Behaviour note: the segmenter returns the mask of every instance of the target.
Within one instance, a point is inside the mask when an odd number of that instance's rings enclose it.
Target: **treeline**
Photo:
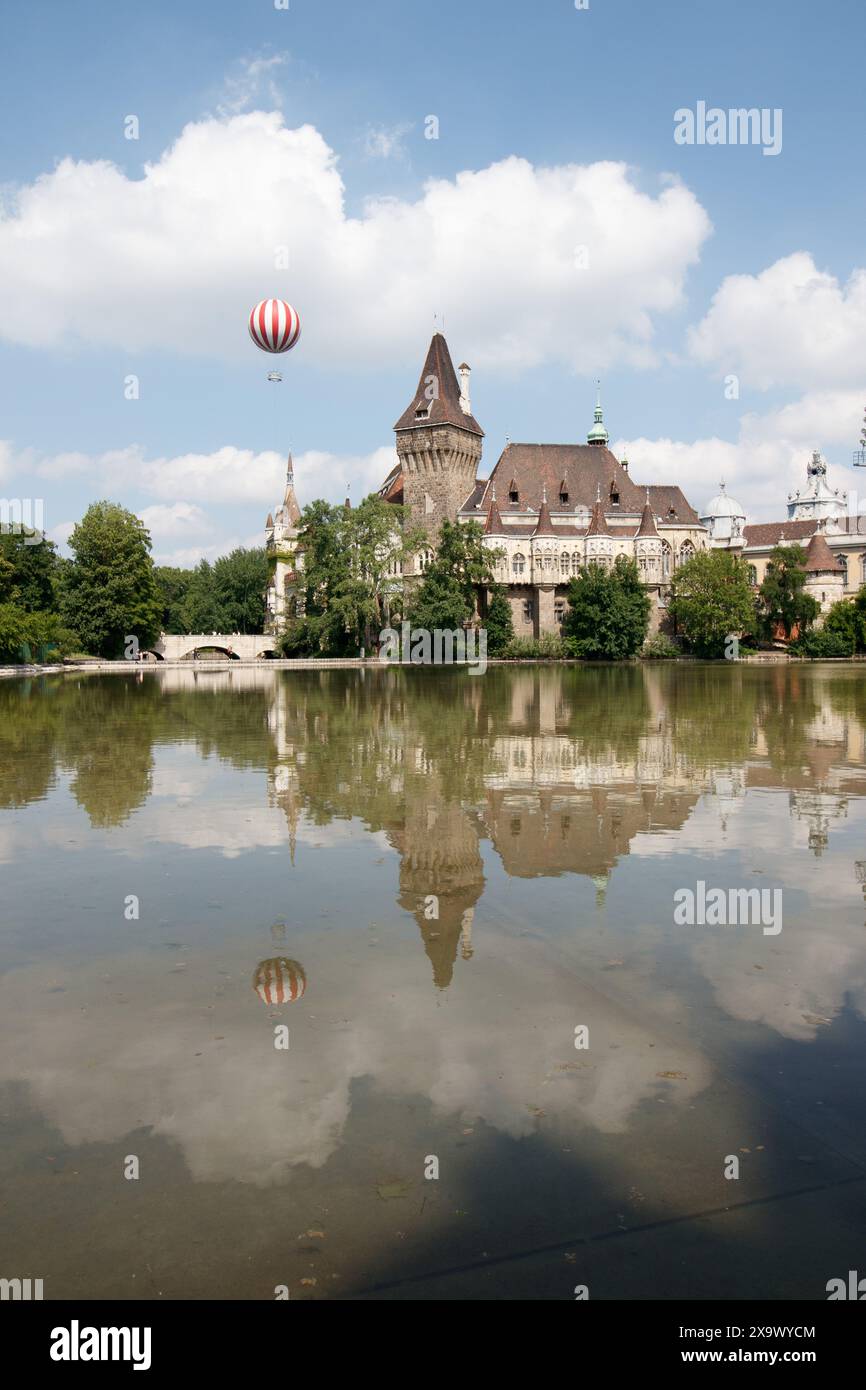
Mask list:
[[[162,632],[220,631],[261,633],[269,565],[264,549],[238,549],[210,564],[203,560],[193,571],[153,566],[150,533],[138,517],[116,504],[103,501],[92,504],[69,538],[70,559],[61,558],[54,544],[33,532],[0,534],[0,662],[43,660],[82,654],[116,659],[126,655],[129,636],[135,637],[141,650],[151,645]]]

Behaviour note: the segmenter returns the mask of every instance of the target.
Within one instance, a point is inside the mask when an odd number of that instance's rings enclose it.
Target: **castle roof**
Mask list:
[[[613,533],[608,525],[602,508],[602,504],[600,500],[596,500],[593,506],[591,521],[587,533],[587,537],[599,535],[611,536]]]
[[[550,496],[558,497],[562,479],[568,475],[569,509],[591,509],[600,486],[604,498],[611,496],[611,484],[619,499],[618,511],[638,516],[643,506],[643,490],[638,487],[607,447],[597,445],[508,443],[491,474],[491,479],[501,483],[500,496],[516,491],[519,497],[515,506],[521,511],[539,511],[545,489]]]
[[[641,517],[640,525],[637,532],[637,537],[659,537],[654,514],[648,496]]]
[[[395,424],[395,431],[450,424],[481,436],[484,432],[471,414],[466,414],[461,407],[461,391],[446,340],[438,330],[432,337],[413,400]]]
[[[822,533],[816,531],[809,542],[806,552],[805,570],[811,573],[842,572],[843,568],[838,558],[833,555]]]
[[[539,512],[538,520],[533,534],[540,536],[550,536],[559,534],[553,525],[547,501],[546,492],[543,495],[541,508]]]
[[[484,529],[485,534],[490,534],[501,535],[504,531],[502,520],[496,500],[494,496],[487,514],[487,517]]]

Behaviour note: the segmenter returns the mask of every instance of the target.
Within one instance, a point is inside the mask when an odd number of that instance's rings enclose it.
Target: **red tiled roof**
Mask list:
[[[639,528],[636,534],[639,537],[658,537],[658,533],[654,513],[648,500],[644,507]]]
[[[433,335],[415,394],[412,401],[394,427],[395,431],[448,424],[454,425],[483,437],[483,431],[472,415],[465,414],[460,405],[460,389],[446,340],[442,334],[438,332]],[[430,384],[430,377],[434,381],[435,396],[431,399],[425,394]],[[416,418],[416,411],[429,409],[429,414],[420,419]]]
[[[545,487],[549,496],[558,497],[561,483],[567,473],[570,509],[591,508],[599,490],[610,510],[611,483],[618,495],[622,512],[639,515],[643,502],[642,492],[632,481],[610,450],[602,446],[562,444],[534,444],[510,443],[503,452],[490,477],[502,483],[509,479],[508,487],[504,489],[506,495],[516,486],[521,510],[540,510]]]
[[[809,542],[806,553],[805,571],[814,573],[835,572],[843,572],[843,567],[837,557],[833,555],[828,546],[823,534],[816,532]]]
[[[648,488],[651,503],[657,516],[661,519],[662,525],[667,521],[699,525],[700,521],[698,515],[691,506],[678,486],[664,484],[656,485],[650,484]]]
[[[813,520],[789,521],[748,525],[743,528],[744,539],[747,547],[758,546],[774,546],[780,543],[796,543],[811,535],[815,531],[817,523]]]

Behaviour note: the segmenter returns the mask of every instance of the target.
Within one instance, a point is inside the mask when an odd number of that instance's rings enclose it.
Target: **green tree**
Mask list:
[[[150,554],[151,542],[146,528],[137,516],[114,503],[101,501],[91,505],[83,518],[75,527],[68,543],[75,557],[63,574],[62,613],[67,624],[78,633],[87,650],[107,658],[123,657],[127,636],[135,636],[141,648],[147,647],[158,635],[160,628],[160,603]]]
[[[805,552],[800,545],[776,545],[771,555],[759,593],[759,608],[764,635],[774,638],[780,626],[786,638],[790,638],[795,627],[803,634],[815,620],[820,612],[820,606],[816,599],[804,591],[807,578],[805,567]]]
[[[636,563],[620,555],[611,570],[593,563],[582,567],[578,576],[570,581],[567,595],[569,607],[565,617],[563,630],[566,649],[575,657],[593,660],[619,660],[631,657],[640,649],[646,636],[651,605],[649,597],[640,581]]]
[[[18,534],[0,534],[0,603],[14,603],[28,612],[56,611],[57,606],[57,582],[59,570],[59,560],[56,548],[52,542],[41,538],[34,544],[35,532],[29,531]]]
[[[740,636],[753,632],[756,624],[755,602],[748,576],[748,567],[741,558],[725,550],[705,550],[697,553],[676,571],[673,577],[669,611],[693,652],[702,657],[714,658],[723,656],[727,636]]]
[[[193,571],[177,567],[159,566],[153,570],[161,607],[160,623],[162,632],[179,634],[187,630],[184,626],[183,607],[189,590]]]
[[[301,518],[299,545],[303,552],[304,616],[289,623],[280,646],[288,654],[307,652],[335,655],[356,654],[361,647],[370,652],[376,648],[381,630],[395,620],[402,607],[402,567],[412,548],[421,543],[418,532],[403,533],[403,511],[373,494],[352,509],[318,500],[306,507]]]
[[[31,633],[27,615],[21,607],[15,604],[4,603],[0,605],[0,662],[11,663],[20,661],[23,646],[30,641]]]
[[[489,655],[494,656],[502,654],[514,637],[513,619],[505,585],[495,585],[491,592],[485,623],[487,634],[487,650]]]
[[[414,626],[431,631],[436,628],[453,629],[461,626],[472,617],[475,610],[478,586],[493,586],[496,553],[483,544],[483,530],[477,522],[453,523],[446,520],[442,523],[435,555],[425,571],[422,581],[413,595],[409,607],[409,615]],[[415,548],[419,548],[419,537],[414,540]]]

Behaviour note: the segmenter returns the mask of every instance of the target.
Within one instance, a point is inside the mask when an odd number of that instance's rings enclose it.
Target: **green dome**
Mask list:
[[[609,441],[609,436],[603,422],[603,415],[600,397],[600,388],[599,388],[596,407],[594,414],[594,423],[592,429],[588,432],[587,439],[587,443],[591,445],[601,445],[606,446]]]

